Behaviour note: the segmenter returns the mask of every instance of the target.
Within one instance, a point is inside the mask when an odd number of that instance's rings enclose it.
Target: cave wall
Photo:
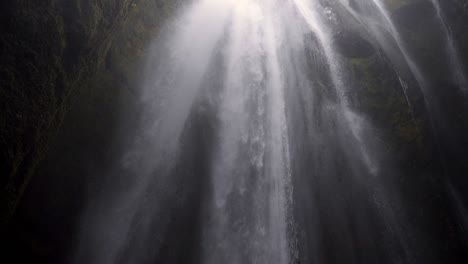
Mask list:
[[[141,1],[129,0],[72,0],[19,1],[3,1],[0,5],[0,27],[2,34],[0,38],[0,113],[0,198],[0,219],[3,227],[10,220],[27,186],[30,179],[45,156],[52,140],[58,141],[57,134],[66,115],[70,109],[69,121],[65,128],[90,126],[95,131],[75,130],[67,137],[88,140],[95,136],[97,142],[104,137],[101,128],[116,120],[121,98],[127,97],[126,90],[131,86],[136,73],[131,71],[144,55],[144,50],[151,37],[160,27],[162,22],[174,8],[178,1],[152,0]]]
[[[7,222],[15,208],[40,158],[46,150],[49,140],[55,133],[69,105],[70,96],[91,77],[101,64],[115,33],[121,28],[128,16],[131,8],[131,1],[118,0],[114,1],[50,1],[14,1],[2,2],[1,44],[0,79],[1,93],[0,98],[1,126],[0,130],[1,168],[1,222]]]
[[[46,0],[42,1],[12,1],[0,3],[0,26],[2,34],[0,38],[0,141],[0,226],[2,233],[2,248],[19,262],[35,260],[40,263],[61,263],[68,257],[75,225],[84,199],[88,182],[93,182],[92,176],[109,166],[120,146],[116,143],[122,129],[119,125],[125,113],[132,115],[132,104],[136,98],[135,91],[149,44],[161,29],[164,23],[175,11],[180,1],[162,0]]]

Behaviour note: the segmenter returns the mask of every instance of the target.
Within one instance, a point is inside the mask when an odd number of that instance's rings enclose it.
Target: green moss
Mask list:
[[[398,78],[393,72],[389,64],[375,56],[368,58],[353,58],[347,60],[348,66],[352,71],[353,78],[356,82],[353,89],[349,95],[353,102],[353,107],[358,111],[368,116],[379,129],[379,136],[389,151],[399,153],[408,152],[421,153],[423,150],[423,129],[421,119],[413,115],[399,82]]]

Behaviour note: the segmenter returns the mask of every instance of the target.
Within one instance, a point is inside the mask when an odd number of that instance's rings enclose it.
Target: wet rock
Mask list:
[[[393,11],[392,15],[394,20],[399,24],[409,29],[417,28],[420,24],[433,23],[436,13],[435,9],[433,5],[430,1],[416,1],[411,3],[403,5]]]
[[[136,20],[144,20],[152,12],[152,17],[157,17],[161,13],[167,12],[176,1],[141,1],[135,6],[136,1],[122,0],[104,0],[100,1],[80,0],[45,0],[40,2],[30,1],[9,1],[0,4],[0,30],[2,34],[0,41],[0,134],[0,224],[8,222],[38,165],[47,152],[50,141],[56,134],[67,112],[81,90],[88,85],[104,66],[109,51],[113,50],[120,55],[118,62],[127,60],[121,65],[125,65],[136,56],[132,49],[125,53],[121,51],[124,36],[132,41],[130,46],[140,50],[142,45],[146,45],[145,38],[140,35],[151,34],[149,30],[142,33],[135,30]],[[141,16],[142,10],[148,10],[146,16]],[[155,19],[154,26],[160,25],[159,20]],[[135,42],[144,42],[143,44],[134,45]],[[116,38],[120,44],[116,45]]]
[[[365,39],[358,34],[354,32],[341,32],[335,36],[335,42],[340,53],[346,57],[353,58],[366,58],[372,56],[375,52],[374,47]]]

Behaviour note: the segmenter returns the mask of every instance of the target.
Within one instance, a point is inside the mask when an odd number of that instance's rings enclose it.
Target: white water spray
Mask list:
[[[329,15],[334,13],[321,0],[201,0],[192,4],[178,19],[171,36],[157,42],[153,57],[149,58],[148,71],[142,95],[142,123],[118,173],[130,175],[128,188],[91,206],[84,218],[84,230],[75,263],[143,263],[156,260],[166,263],[181,256],[168,256],[166,240],[171,240],[170,230],[176,230],[183,223],[199,231],[192,239],[200,251],[194,263],[210,264],[227,263],[289,264],[308,259],[326,262],[326,258],[319,255],[322,244],[340,247],[351,263],[358,263],[354,241],[375,231],[392,233],[386,237],[403,249],[401,254],[393,248],[387,249],[396,261],[409,261],[409,244],[400,225],[405,220],[397,219],[391,200],[384,196],[385,191],[374,194],[376,189],[383,189],[380,177],[383,173],[371,125],[362,114],[354,110],[348,95],[353,88],[348,85],[348,72],[337,49]],[[414,61],[388,13],[380,0],[373,0],[381,22],[394,40],[409,68],[422,88],[427,87],[424,75]],[[324,241],[320,228],[303,231],[297,225],[297,216],[305,215],[297,205],[297,186],[314,199],[303,198],[313,211],[321,213],[332,240]],[[187,204],[200,206],[200,227],[172,212],[178,207],[183,212]],[[348,10],[371,33],[380,36],[376,28],[347,5]],[[382,227],[367,227],[373,224],[367,215],[378,214]],[[187,195],[198,191],[190,187],[195,183],[206,191],[199,196]],[[193,172],[179,168],[185,162],[200,170]],[[189,149],[185,143],[199,140],[206,143],[194,144],[200,149]],[[301,243],[315,248],[309,249],[312,253],[299,253]],[[411,106],[406,83],[400,79],[407,102]],[[211,128],[193,126],[201,120],[208,120]],[[197,132],[211,129],[210,137]],[[350,230],[353,223],[359,227],[358,231]],[[193,197],[203,197],[196,201],[186,201]]]

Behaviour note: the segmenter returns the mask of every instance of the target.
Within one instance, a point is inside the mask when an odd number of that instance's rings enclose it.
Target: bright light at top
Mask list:
[[[262,12],[262,8],[266,8],[264,7],[261,8],[258,2],[258,0],[226,0],[226,3],[233,9],[237,16],[238,15],[248,17],[248,18],[261,19],[263,15]],[[267,2],[269,1],[265,1],[263,2]]]

